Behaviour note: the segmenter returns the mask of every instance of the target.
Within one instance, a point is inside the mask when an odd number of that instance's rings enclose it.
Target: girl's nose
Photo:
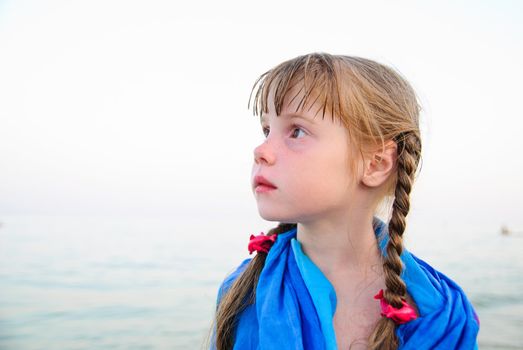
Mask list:
[[[265,140],[265,141],[254,149],[254,159],[256,164],[261,164],[265,163],[269,165],[273,164],[275,159],[275,155],[270,144],[269,145],[268,140]]]

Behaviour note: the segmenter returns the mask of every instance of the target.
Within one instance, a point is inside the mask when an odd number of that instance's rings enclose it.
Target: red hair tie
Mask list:
[[[384,298],[383,293],[383,288],[373,298],[380,300],[381,311],[381,315],[388,318],[392,319],[396,324],[401,324],[406,323],[417,318],[416,312],[412,306],[410,306],[402,297],[402,307],[398,309],[389,304]]]
[[[263,232],[260,232],[260,235],[255,236],[253,235],[250,236],[250,240],[248,246],[249,254],[252,254],[254,251],[268,253],[269,250],[275,241],[277,237],[277,235],[276,234],[270,235],[264,235]]]

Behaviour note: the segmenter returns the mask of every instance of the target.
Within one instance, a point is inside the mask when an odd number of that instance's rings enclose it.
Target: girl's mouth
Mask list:
[[[256,192],[265,192],[276,189],[276,186],[262,176],[257,174],[254,178],[254,187]]]
[[[269,192],[276,189],[275,187],[263,184],[258,184],[255,188],[255,192],[258,193]]]

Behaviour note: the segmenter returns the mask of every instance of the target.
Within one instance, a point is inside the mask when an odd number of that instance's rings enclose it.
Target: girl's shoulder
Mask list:
[[[434,267],[424,260],[418,257],[409,251],[405,250],[401,257],[404,264],[404,268],[402,277],[406,284],[408,291],[413,293],[417,304],[421,303],[426,312],[438,309],[443,305],[447,305],[450,300],[459,297],[461,302],[453,306],[462,305],[470,312],[475,313],[469,300],[466,294],[459,284],[445,274]]]
[[[464,297],[465,300],[468,304],[468,299],[464,291],[459,284],[442,272],[434,267],[426,261],[411,253],[413,252],[405,251],[401,258],[405,267],[402,276],[408,287],[410,283],[411,289],[424,292],[420,295],[433,302],[437,299],[444,301],[452,294],[458,294]]]
[[[416,348],[419,344],[440,343],[440,348],[453,349],[474,349],[477,345],[476,340],[479,329],[479,319],[468,297],[461,287],[453,280],[426,262],[408,251],[404,251],[401,257],[405,265],[402,276],[406,284],[408,293],[414,300],[419,312],[420,317],[399,327],[398,332],[405,349]],[[432,335],[430,343],[426,336],[427,332]]]
[[[227,292],[230,287],[234,282],[245,270],[250,262],[253,258],[246,258],[230,273],[225,277],[220,286],[218,292],[216,303],[216,305],[218,305],[223,295]]]

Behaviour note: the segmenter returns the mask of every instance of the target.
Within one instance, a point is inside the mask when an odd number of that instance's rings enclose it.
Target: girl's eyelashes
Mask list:
[[[292,135],[296,135],[295,131],[297,130],[303,132],[304,135],[306,135],[306,134],[305,130],[301,127],[297,125],[292,125],[291,129],[292,131]],[[270,130],[268,127],[262,127],[262,131],[265,137],[268,137]],[[294,137],[297,138],[299,137]]]
[[[265,137],[267,137],[269,132],[269,128],[265,127],[262,127],[262,131]]]
[[[294,131],[296,131],[296,130],[300,131],[304,133],[305,136],[306,133],[305,132],[301,127],[297,126],[293,126],[293,135],[295,135]]]

